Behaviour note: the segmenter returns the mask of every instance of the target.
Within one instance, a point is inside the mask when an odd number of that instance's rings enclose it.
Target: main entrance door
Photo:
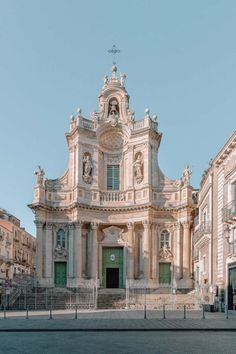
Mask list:
[[[102,250],[102,276],[103,282],[102,280],[103,287],[110,288],[121,288],[124,286],[123,281],[123,248],[121,247],[103,247]]]
[[[67,274],[67,270],[66,272],[67,267],[67,263],[65,262],[55,262],[55,286],[59,286],[57,287],[63,286],[61,287],[66,286]]]
[[[159,263],[159,283],[162,284],[170,284],[171,282],[171,263]]]
[[[119,288],[119,268],[106,268],[106,283],[107,288]]]

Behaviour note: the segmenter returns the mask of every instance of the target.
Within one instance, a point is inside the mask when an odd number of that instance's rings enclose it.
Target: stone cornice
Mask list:
[[[230,154],[236,147],[236,131],[234,131],[230,138],[228,140],[220,151],[214,159],[213,162],[216,166],[217,167],[219,167],[223,162]]]
[[[70,211],[70,210],[75,208],[87,210],[102,211],[116,212],[129,211],[136,211],[152,209],[156,211],[175,212],[180,212],[178,211],[189,209],[193,210],[197,207],[193,204],[183,204],[179,206],[173,207],[162,207],[154,205],[155,204],[148,203],[140,205],[124,206],[119,207],[109,206],[100,206],[90,205],[74,202],[76,203],[73,203],[68,206],[60,206],[54,207],[50,206],[41,203],[31,204],[27,206],[33,210],[42,209],[50,211]]]

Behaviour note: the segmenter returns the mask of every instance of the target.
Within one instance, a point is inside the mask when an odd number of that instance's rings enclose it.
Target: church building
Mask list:
[[[71,116],[69,131],[66,135],[69,153],[68,167],[63,176],[56,179],[45,179],[44,170],[39,166],[35,173],[36,177],[33,202],[30,206],[34,213],[37,232],[37,277],[39,286],[46,287],[62,286],[73,287],[85,287],[91,280],[97,281],[100,288],[125,288],[127,283],[134,285],[141,281],[148,287],[170,286],[176,289],[192,289],[192,238],[193,216],[196,205],[194,191],[190,184],[190,170],[188,166],[184,169],[181,179],[172,180],[164,175],[158,164],[158,152],[162,136],[158,129],[157,115],[150,116],[149,109],[145,109],[145,116],[137,120],[129,105],[129,96],[125,87],[126,74],[117,75],[117,66],[113,63],[111,77],[105,76],[103,85],[98,98],[98,111],[94,111],[88,119],[83,116],[81,109],[77,109],[77,117]]]

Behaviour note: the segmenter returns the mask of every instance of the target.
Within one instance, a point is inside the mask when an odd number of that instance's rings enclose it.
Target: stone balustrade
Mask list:
[[[118,191],[101,191],[100,194],[100,202],[102,203],[107,202],[111,203],[122,202],[126,201],[126,197],[124,192]]]

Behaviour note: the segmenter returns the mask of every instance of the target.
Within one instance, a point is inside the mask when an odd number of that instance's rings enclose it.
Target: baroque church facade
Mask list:
[[[186,167],[181,178],[177,180],[171,180],[162,173],[158,163],[158,152],[162,136],[158,129],[157,115],[150,117],[149,110],[145,109],[145,116],[137,121],[129,105],[129,96],[125,88],[125,74],[117,75],[117,67],[113,64],[111,77],[105,76],[104,83],[98,98],[98,111],[94,111],[89,119],[84,118],[79,108],[76,117],[71,116],[69,131],[66,135],[69,153],[69,165],[64,175],[56,179],[46,179],[43,169],[39,166],[36,172],[36,184],[34,188],[34,198],[30,208],[34,211],[37,231],[37,278],[40,286],[50,286],[84,287],[92,280],[97,281],[100,288],[124,288],[127,282],[134,285],[141,281],[148,287],[171,286],[176,289],[192,289],[192,243],[193,217],[196,206],[193,189],[190,184],[190,169]]]

